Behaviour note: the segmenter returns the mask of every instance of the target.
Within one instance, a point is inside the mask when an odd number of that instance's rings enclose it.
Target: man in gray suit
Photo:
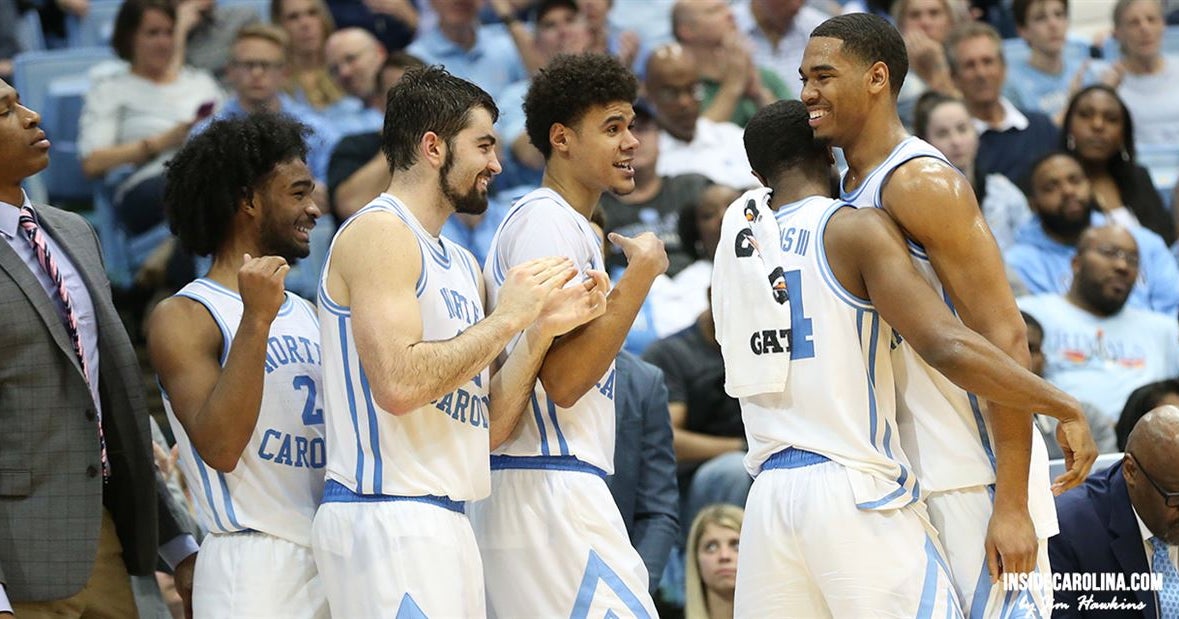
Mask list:
[[[95,233],[82,217],[47,206],[32,207],[21,188],[21,181],[47,167],[49,144],[39,126],[39,114],[20,105],[15,90],[0,79],[0,315],[5,321],[0,333],[0,509],[0,618],[14,611],[20,617],[120,618],[137,616],[128,575],[149,574],[155,570],[157,552],[174,567],[182,595],[189,596],[196,545],[176,523],[167,493],[157,493],[160,480],[154,468],[142,381],[136,356],[113,305]]]

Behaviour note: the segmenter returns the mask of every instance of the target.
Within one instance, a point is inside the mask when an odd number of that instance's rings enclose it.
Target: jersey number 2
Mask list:
[[[315,381],[309,375],[299,375],[294,377],[292,385],[297,391],[306,388],[307,394],[302,413],[302,418],[304,425],[319,425],[324,423],[322,408],[316,408],[317,387]]]

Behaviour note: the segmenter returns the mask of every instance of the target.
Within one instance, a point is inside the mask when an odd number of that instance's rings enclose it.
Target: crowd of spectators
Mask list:
[[[742,127],[760,107],[800,93],[798,67],[811,30],[833,13],[865,9],[891,18],[905,39],[911,68],[899,95],[899,110],[915,135],[935,145],[970,182],[1027,316],[1043,375],[1088,405],[1101,449],[1121,452],[1135,421],[1159,403],[1179,402],[1179,222],[1171,193],[1179,166],[1179,56],[1170,56],[1179,35],[1165,26],[1179,18],[1162,0],[1106,0],[1106,31],[1085,39],[1070,30],[1069,0],[838,0],[271,0],[264,15],[231,0],[121,0],[108,42],[120,60],[92,67],[77,127],[80,165],[129,237],[165,225],[162,201],[165,164],[182,144],[211,120],[265,109],[291,115],[311,128],[309,162],[324,216],[305,275],[288,279],[290,290],[311,299],[331,230],[383,191],[391,178],[378,144],[385,119],[385,93],[409,67],[435,63],[487,90],[500,104],[498,151],[503,168],[486,214],[453,216],[442,233],[484,259],[493,234],[514,199],[540,184],[544,160],[526,136],[522,103],[531,78],[558,54],[597,51],[615,54],[642,79],[633,132],[641,140],[633,162],[636,190],[627,196],[604,195],[599,207],[605,232],[658,234],[666,246],[671,267],[654,285],[626,347],[658,368],[665,382],[679,483],[679,522],[692,531],[678,540],[679,556],[689,558],[688,616],[717,616],[727,590],[709,579],[715,566],[697,555],[709,547],[727,564],[724,534],[740,528],[740,516],[704,505],[743,502],[750,482],[741,461],[745,448],[739,406],[724,393],[724,370],[712,328],[708,289],[723,207],[756,183],[745,156]],[[10,81],[36,14],[45,46],[68,49],[71,32],[101,0],[0,0],[0,77]],[[137,285],[167,294],[201,267],[169,240],[136,263]],[[606,260],[615,281],[627,264],[620,250],[606,243]],[[664,598],[683,601],[683,578],[673,578]]]

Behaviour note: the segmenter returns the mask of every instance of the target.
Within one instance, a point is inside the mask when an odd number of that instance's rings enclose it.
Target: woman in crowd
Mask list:
[[[331,14],[322,0],[271,0],[270,11],[272,23],[279,25],[286,31],[290,42],[289,54],[291,70],[286,90],[298,101],[320,111],[327,109],[344,99],[345,93],[331,78],[327,70],[324,52],[325,43],[328,37],[335,29]]]
[[[169,0],[126,0],[120,8],[115,21],[112,44],[119,57],[127,61],[129,66],[95,80],[85,97],[79,128],[79,144],[83,172],[90,177],[106,175],[114,185],[113,203],[118,221],[130,236],[138,235],[163,222],[164,164],[186,139],[193,123],[201,117],[212,113],[223,96],[211,75],[201,70],[173,66],[175,11]]]
[[[1135,424],[1148,412],[1157,407],[1165,405],[1179,406],[1179,379],[1168,379],[1141,386],[1132,392],[1128,397],[1122,412],[1115,426],[1116,441],[1118,451],[1125,451],[1126,441]]]
[[[913,110],[918,98],[926,91],[931,90],[947,94],[957,93],[952,81],[943,45],[950,31],[963,17],[950,0],[896,0],[891,9],[894,22],[904,38],[909,58],[910,68],[898,98],[898,113],[907,124],[913,120]]]
[[[1116,88],[1137,121],[1136,139],[1140,145],[1174,145],[1179,144],[1179,108],[1174,99],[1175,85],[1179,80],[1179,58],[1163,55],[1162,46],[1165,24],[1162,5],[1159,0],[1118,0],[1113,12],[1114,37],[1118,43],[1121,56],[1102,77],[1105,82]]]
[[[1074,154],[1081,161],[1099,207],[1113,221],[1129,227],[1142,226],[1158,234],[1169,245],[1176,240],[1175,225],[1167,212],[1147,170],[1136,163],[1134,122],[1127,106],[1113,89],[1102,83],[1083,88],[1071,100],[1066,110],[1061,135],[1064,149]]]
[[[958,168],[971,183],[985,218],[1000,248],[1005,249],[1014,241],[1015,233],[1032,215],[1023,192],[1003,175],[995,173],[980,178],[974,167],[979,141],[978,133],[964,103],[959,99],[935,92],[928,92],[919,99],[915,112],[915,134],[942,151],[954,166]]]
[[[692,523],[688,539],[685,582],[686,598],[684,613],[685,619],[731,619],[733,615],[734,596],[740,533],[744,512],[742,508],[728,504],[714,504],[701,510]]]

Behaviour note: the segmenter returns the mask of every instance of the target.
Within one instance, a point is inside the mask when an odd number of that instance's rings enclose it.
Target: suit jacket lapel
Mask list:
[[[10,246],[5,242],[0,244],[0,268],[7,273],[30,301],[60,349],[81,375],[81,367],[55,302],[46,294],[39,280]]]
[[[1119,463],[1110,474],[1110,495],[1112,503],[1108,525],[1112,540],[1111,547],[1113,553],[1118,561],[1123,573],[1150,573],[1140,529],[1132,509],[1125,480]],[[1142,616],[1149,618],[1159,617],[1154,591],[1140,590],[1135,592],[1138,600],[1146,605]]]

